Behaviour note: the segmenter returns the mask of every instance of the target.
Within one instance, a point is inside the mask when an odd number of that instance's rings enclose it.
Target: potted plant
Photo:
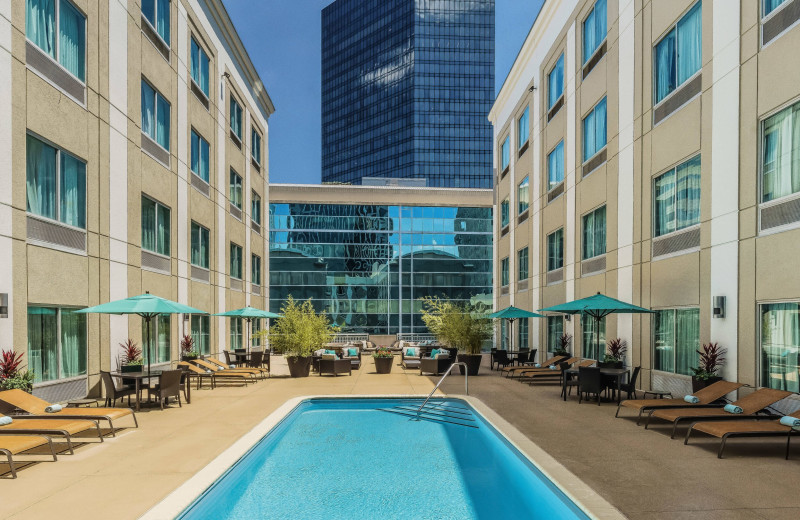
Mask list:
[[[373,352],[372,356],[374,360],[377,374],[389,374],[391,371],[394,359],[393,354],[387,347],[383,346]]]
[[[123,343],[119,344],[122,349],[121,359],[118,363],[120,367],[120,371],[124,373],[131,372],[140,372],[143,370],[144,360],[142,357],[142,351],[138,346],[135,341],[129,338]]]
[[[625,354],[627,351],[627,345],[626,341],[620,338],[609,339],[607,343],[607,350],[602,364],[609,368],[623,368]]]
[[[180,344],[181,354],[182,361],[190,361],[198,359],[199,353],[194,348],[194,340],[189,334],[183,336]]]
[[[572,339],[572,335],[568,333],[563,333],[558,339],[558,344],[554,352],[554,356],[568,356],[569,354],[568,348],[570,344]]]
[[[33,389],[34,373],[29,370],[21,370],[20,366],[22,362],[23,353],[12,350],[3,350],[0,354],[0,390],[20,389],[31,394]]]
[[[692,385],[693,393],[722,379],[722,377],[717,375],[717,371],[724,365],[726,349],[720,347],[718,343],[703,343],[701,349],[697,351],[699,358],[699,366],[691,368],[694,375],[692,377]]]
[[[282,316],[268,333],[271,345],[286,357],[291,377],[306,377],[310,374],[311,361],[313,352],[321,348],[333,339],[334,330],[326,314],[316,312],[310,298],[300,304],[290,295],[281,309]]]
[[[472,304],[458,304],[435,297],[426,297],[421,299],[422,303],[422,319],[430,332],[434,334],[440,343],[449,347],[457,348],[459,352],[457,356],[458,362],[467,363],[467,375],[477,376],[482,359],[481,349],[485,341],[491,337],[493,329],[491,320],[478,313],[478,309]],[[460,366],[463,375],[464,367]]]

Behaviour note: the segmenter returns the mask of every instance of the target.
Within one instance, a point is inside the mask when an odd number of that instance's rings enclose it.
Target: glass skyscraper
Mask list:
[[[425,178],[428,186],[490,188],[492,184],[492,128],[486,117],[494,100],[494,0],[337,0],[322,11],[322,181],[361,184],[364,177]]]

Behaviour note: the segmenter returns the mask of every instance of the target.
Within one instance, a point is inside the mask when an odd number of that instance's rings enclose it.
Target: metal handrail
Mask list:
[[[417,411],[417,418],[421,414],[422,410],[429,400],[445,379],[450,373],[455,366],[464,366],[465,386],[465,395],[468,395],[468,370],[466,362],[454,362],[446,371],[442,376],[433,389],[422,404]]]

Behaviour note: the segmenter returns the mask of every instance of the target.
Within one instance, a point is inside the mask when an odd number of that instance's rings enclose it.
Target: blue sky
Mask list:
[[[320,44],[321,10],[333,0],[225,0],[225,5],[276,107],[276,112],[269,118],[269,158],[271,182],[312,184],[320,182]],[[496,91],[500,88],[544,0],[496,0],[496,68],[495,77]]]

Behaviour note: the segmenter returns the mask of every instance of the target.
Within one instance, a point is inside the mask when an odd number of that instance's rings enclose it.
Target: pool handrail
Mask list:
[[[468,368],[466,362],[454,362],[445,372],[437,383],[432,391],[428,395],[422,405],[418,408],[417,412],[417,417],[419,417],[424,407],[425,406],[444,380],[451,372],[454,367],[458,365],[464,367],[465,384],[465,395],[468,395]]]

